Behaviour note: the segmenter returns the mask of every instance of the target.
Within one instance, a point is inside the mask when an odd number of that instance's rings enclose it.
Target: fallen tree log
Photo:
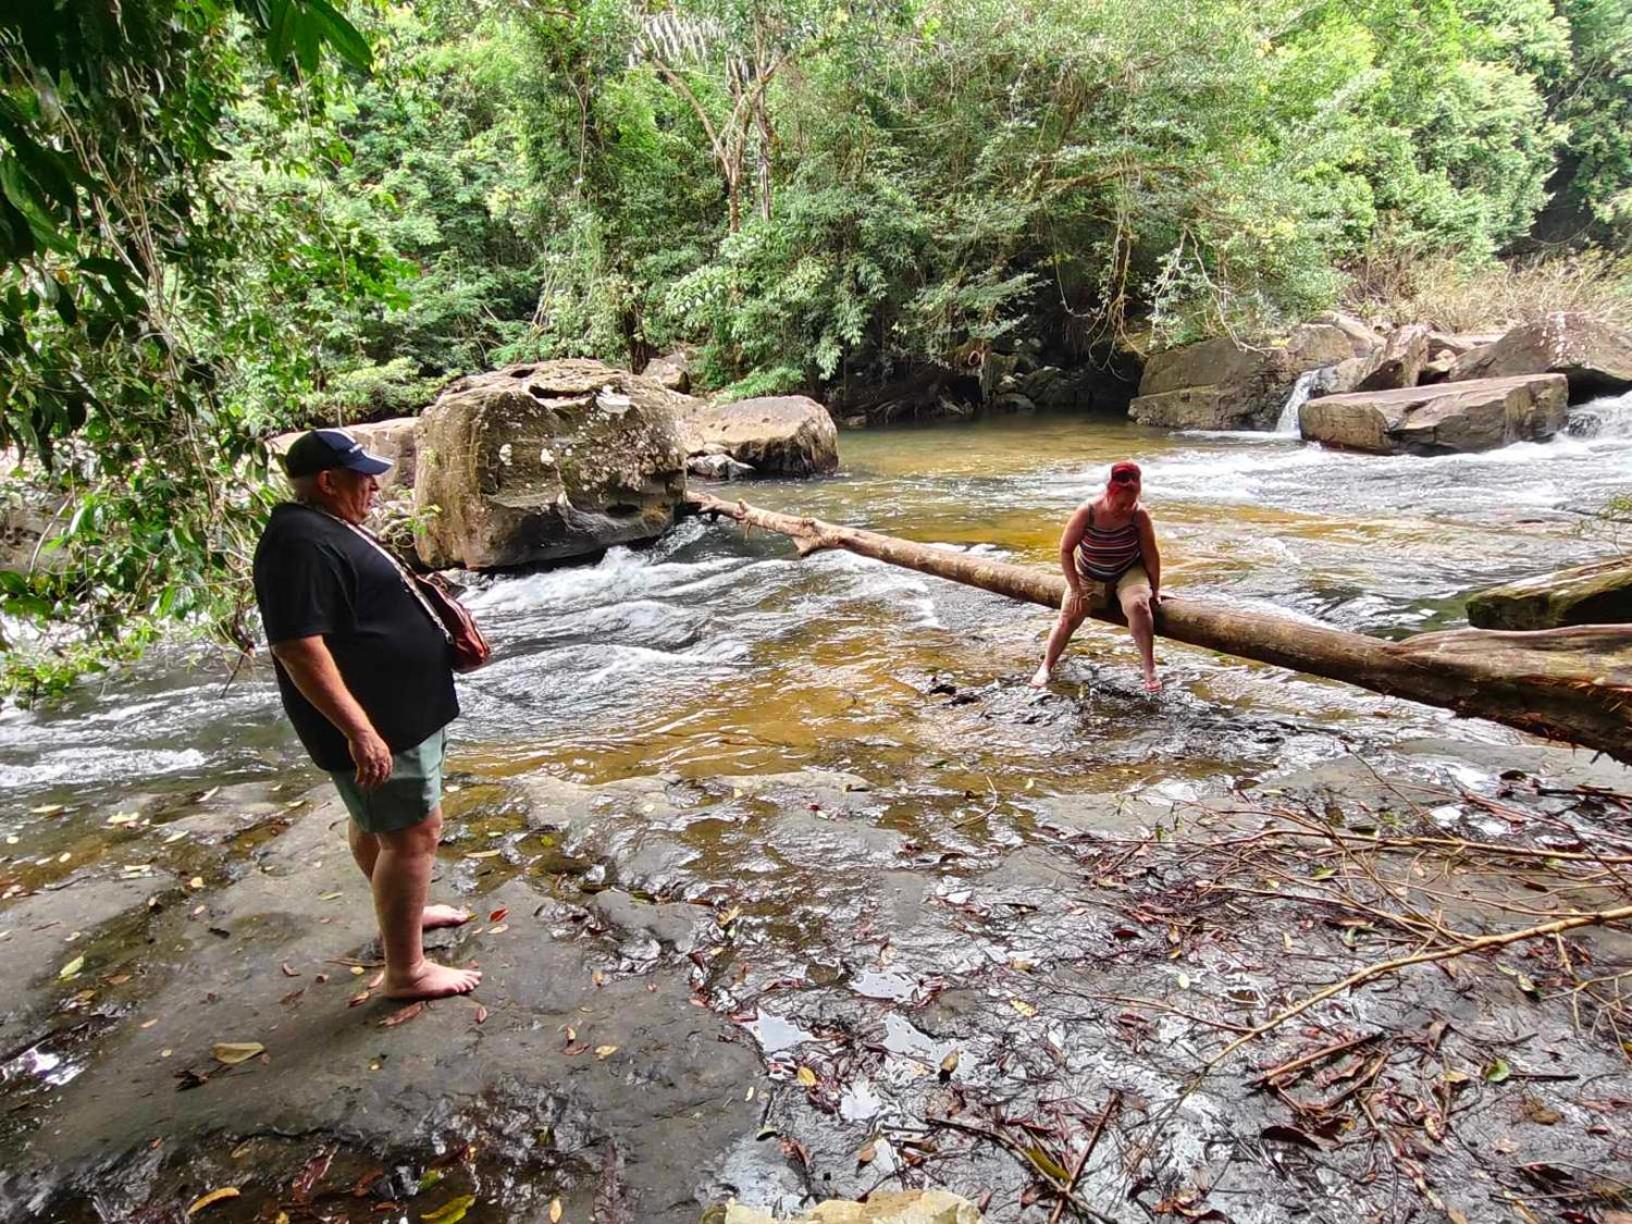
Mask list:
[[[1420,634],[1395,642],[1307,623],[1270,613],[1224,607],[1168,596],[1155,611],[1156,633],[1172,640],[1449,709],[1462,716],[1485,718],[1542,737],[1591,748],[1632,765],[1632,625],[1601,625],[1528,632],[1469,629]],[[689,509],[791,537],[800,556],[832,547],[1021,600],[1057,609],[1064,595],[1064,577],[1056,572],[990,560],[869,531],[731,502],[693,491],[685,498]],[[1089,615],[1109,623],[1126,624],[1121,612],[1096,593]]]

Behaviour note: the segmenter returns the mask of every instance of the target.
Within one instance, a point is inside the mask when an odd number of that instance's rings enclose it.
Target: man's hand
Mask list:
[[[387,780],[390,776],[393,764],[391,751],[383,739],[371,728],[365,728],[348,739],[349,750],[356,765],[356,781],[363,789],[373,789]]]

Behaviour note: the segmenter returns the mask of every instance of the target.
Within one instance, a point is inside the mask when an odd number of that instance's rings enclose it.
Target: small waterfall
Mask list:
[[[1299,421],[1299,411],[1303,404],[1317,392],[1327,390],[1335,367],[1321,367],[1303,372],[1298,375],[1274,428],[1276,434],[1291,436],[1301,436]]]
[[[1597,439],[1632,438],[1632,391],[1615,395],[1600,397],[1571,410],[1567,430],[1571,437]]]

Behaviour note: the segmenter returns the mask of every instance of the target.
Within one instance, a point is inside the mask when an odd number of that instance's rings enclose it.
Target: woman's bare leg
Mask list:
[[[1060,614],[1048,640],[1043,662],[1029,683],[1034,687],[1043,688],[1048,684],[1053,670],[1073,634],[1083,621],[1085,615],[1067,610],[1072,602],[1072,592],[1068,589]]]
[[[1117,593],[1130,629],[1141,655],[1145,691],[1152,693],[1159,692],[1163,686],[1156,675],[1154,655],[1154,626],[1151,608],[1151,592],[1147,585],[1139,584],[1126,587]]]

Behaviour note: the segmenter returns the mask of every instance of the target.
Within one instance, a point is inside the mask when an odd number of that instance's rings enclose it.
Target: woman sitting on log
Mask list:
[[[1060,559],[1067,586],[1058,620],[1050,635],[1042,664],[1030,683],[1040,689],[1048,684],[1053,669],[1071,637],[1088,614],[1090,598],[1088,583],[1103,583],[1108,604],[1113,595],[1119,601],[1141,655],[1145,690],[1153,694],[1162,688],[1155,671],[1152,606],[1159,601],[1160,559],[1151,518],[1139,501],[1142,475],[1137,464],[1126,461],[1113,464],[1103,493],[1078,508],[1066,524],[1060,543]]]

